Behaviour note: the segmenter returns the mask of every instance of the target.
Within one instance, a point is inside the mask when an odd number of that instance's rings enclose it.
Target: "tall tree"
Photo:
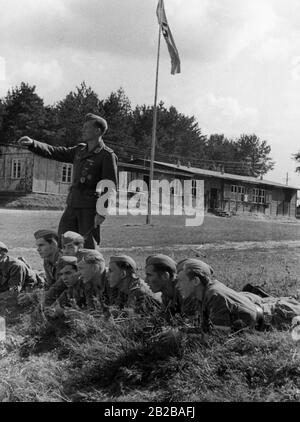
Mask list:
[[[34,138],[40,138],[42,129],[44,129],[46,121],[46,114],[43,100],[35,92],[36,87],[22,82],[20,87],[16,87],[11,90],[2,101],[2,109],[4,106],[4,112],[2,115],[1,140],[6,143],[16,143],[19,138],[24,135],[27,135]]]
[[[255,134],[249,135],[242,134],[236,142],[236,146],[237,150],[235,155],[235,159],[239,161],[247,163],[250,167],[253,176],[263,175],[274,168],[275,163],[270,156],[271,148],[264,139],[262,142]]]
[[[77,144],[81,140],[82,128],[84,122],[85,114],[92,113],[98,114],[99,112],[100,102],[97,94],[93,91],[91,87],[87,87],[86,83],[82,82],[79,88],[78,86],[75,92],[71,91],[64,99],[57,103],[54,116],[52,113],[53,122],[57,135],[56,142],[67,146],[71,146]]]
[[[132,113],[131,104],[122,87],[115,92],[112,92],[100,105],[100,113],[108,122],[109,128],[105,138],[109,144],[112,143],[117,152],[118,151],[124,150],[124,146],[133,146],[132,127]]]
[[[176,108],[172,106],[168,109],[165,107],[163,102],[160,102],[157,110],[157,119],[158,121],[157,130],[156,157],[158,160],[175,162],[179,156],[183,159],[187,159],[203,157],[206,137],[202,135],[197,122],[194,116],[188,117],[178,112]],[[135,145],[139,148],[140,154],[150,155],[152,135],[153,113],[153,107],[143,105],[136,107],[133,113],[133,134],[135,141]]]

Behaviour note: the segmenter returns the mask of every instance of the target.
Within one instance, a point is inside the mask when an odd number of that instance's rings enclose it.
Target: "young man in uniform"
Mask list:
[[[175,261],[167,255],[159,254],[147,257],[145,271],[146,276],[145,281],[150,287],[153,293],[161,293],[161,297],[163,306],[163,311],[168,320],[170,320],[176,315],[185,316],[189,316],[193,315],[195,311],[192,306],[192,301],[188,299],[184,301],[181,296],[179,291],[176,286],[177,282],[177,266]]]
[[[45,296],[45,300],[47,305],[51,304],[59,294],[61,294],[65,287],[59,280],[57,272],[57,265],[61,255],[58,245],[58,236],[56,232],[46,229],[42,229],[34,233],[38,253],[43,260],[43,262],[45,281],[43,287],[46,291]],[[36,301],[36,296],[34,292],[33,293],[23,294],[19,296],[18,301],[20,305],[25,306],[29,305],[31,303]]]
[[[109,286],[107,276],[107,272],[105,264],[105,260],[103,256],[99,251],[95,250],[83,249],[78,253],[78,272],[83,282],[87,307],[91,309],[98,307],[106,313],[111,302],[112,292]]]
[[[149,288],[145,282],[138,277],[136,273],[137,269],[135,261],[131,257],[124,255],[120,255],[118,256],[114,256],[110,258],[108,278],[110,287],[117,290],[117,295],[114,304],[121,308],[132,308],[135,312],[148,314],[156,310],[161,309],[161,301]]]
[[[65,256],[70,256],[77,257],[78,253],[84,248],[84,238],[78,233],[70,231],[69,231],[63,234],[62,235],[61,244],[62,242],[62,255]]]
[[[198,299],[198,310],[201,316],[203,331],[209,331],[213,328],[229,331],[247,327],[251,327],[261,330],[272,327],[279,329],[286,328],[292,321],[293,317],[300,315],[300,303],[292,298],[278,297],[280,298],[268,297],[262,297],[250,292],[237,292],[218,281],[213,276],[213,271],[211,267],[202,261],[195,259],[190,259],[185,261],[182,269],[178,275],[178,286],[183,298],[192,297]]]
[[[78,273],[78,261],[76,257],[72,256],[62,256],[58,264],[58,270],[61,280],[65,284],[66,288],[57,299],[55,303],[60,307],[75,306],[80,308],[86,306],[86,301],[83,281]]]
[[[56,147],[45,144],[32,139],[26,136],[20,138],[19,144],[27,148],[34,153],[43,157],[61,162],[73,164],[73,179],[67,201],[67,207],[61,219],[58,230],[59,240],[64,232],[70,231],[79,232],[85,239],[85,247],[93,249],[100,243],[100,225],[104,222],[106,210],[102,210],[100,216],[96,211],[96,205],[98,197],[96,192],[96,188],[99,182],[107,180],[111,182],[114,188],[110,189],[108,195],[109,196],[114,194],[114,189],[117,189],[117,158],[112,149],[108,148],[103,141],[103,137],[108,129],[107,122],[102,118],[93,114],[87,114],[83,128],[83,141],[85,142],[69,148],[63,147]],[[102,189],[100,193],[104,193]]]
[[[8,255],[8,247],[4,243],[0,242],[0,294],[4,292],[11,291],[18,293],[29,291],[36,287],[39,282],[39,278],[35,272],[23,261],[20,259],[13,258]]]

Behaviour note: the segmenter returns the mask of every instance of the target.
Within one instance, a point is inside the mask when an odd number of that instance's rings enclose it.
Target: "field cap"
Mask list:
[[[196,259],[188,259],[183,263],[185,271],[186,270],[191,270],[197,275],[209,281],[214,273],[214,271],[211,266],[210,266],[203,261]]]
[[[8,247],[2,242],[0,242],[0,250],[4,250],[4,251],[8,252]]]
[[[66,232],[67,233],[62,234],[62,245],[64,246],[68,244],[75,243],[73,242],[80,243],[84,243],[84,238],[78,233],[70,231]]]
[[[194,260],[195,259],[190,258],[186,258],[182,260],[177,263],[177,273],[178,273],[184,269],[184,265],[190,261],[191,261],[192,264]]]
[[[51,230],[45,229],[41,229],[43,230],[39,230],[33,234],[36,240],[41,239],[41,238],[45,240],[50,240],[54,239],[57,241],[58,241],[58,237],[57,233]]]
[[[173,272],[175,273],[176,271],[176,263],[173,259],[166,255],[160,254],[155,254],[157,255],[152,255],[147,258],[146,261],[146,266],[151,265],[162,265],[169,269]]]
[[[96,123],[97,127],[101,129],[103,135],[104,134],[105,134],[108,129],[108,125],[106,120],[103,118],[97,115],[90,113],[88,113],[85,117],[85,122],[90,121],[92,121]]]
[[[62,270],[65,266],[70,265],[77,266],[78,261],[76,257],[70,256],[61,256],[57,264],[57,269],[58,271]]]
[[[125,263],[129,265],[135,273],[137,269],[137,267],[136,262],[130,256],[124,255],[120,255],[118,256],[113,256],[110,258],[110,262],[113,263],[117,263],[115,264],[121,263]]]
[[[105,262],[105,260],[102,254],[98,250],[88,249],[83,249],[78,252],[78,262],[82,262],[81,261],[92,264],[101,262]]]

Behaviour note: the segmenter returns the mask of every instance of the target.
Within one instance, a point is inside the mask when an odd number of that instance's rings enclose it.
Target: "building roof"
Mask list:
[[[155,164],[169,168],[175,169],[179,171],[181,170],[194,175],[199,175],[211,177],[216,177],[222,179],[234,181],[238,181],[242,182],[255,184],[260,185],[264,185],[282,188],[296,190],[300,190],[300,187],[296,187],[262,179],[249,176],[245,176],[227,173],[223,173],[216,171],[209,170],[186,166],[173,164],[157,161],[155,161]],[[151,160],[142,160],[149,163]]]

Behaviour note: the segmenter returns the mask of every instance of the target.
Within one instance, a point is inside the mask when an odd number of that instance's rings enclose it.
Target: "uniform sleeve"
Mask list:
[[[223,296],[219,295],[214,295],[204,304],[203,315],[206,323],[210,322],[216,327],[231,327],[230,311],[227,304],[226,300]]]
[[[9,271],[8,277],[9,289],[14,291],[19,292],[21,291],[25,283],[26,278],[26,274],[27,272],[25,266],[13,263]]]
[[[54,283],[45,294],[45,303],[44,301],[45,306],[51,306],[60,295],[67,289],[65,284],[59,279],[59,280]]]
[[[56,147],[34,140],[32,145],[28,147],[29,150],[38,155],[48,159],[55,160],[61,162],[69,163],[73,163],[75,156],[76,151],[78,146],[76,146],[70,148],[62,147]]]

